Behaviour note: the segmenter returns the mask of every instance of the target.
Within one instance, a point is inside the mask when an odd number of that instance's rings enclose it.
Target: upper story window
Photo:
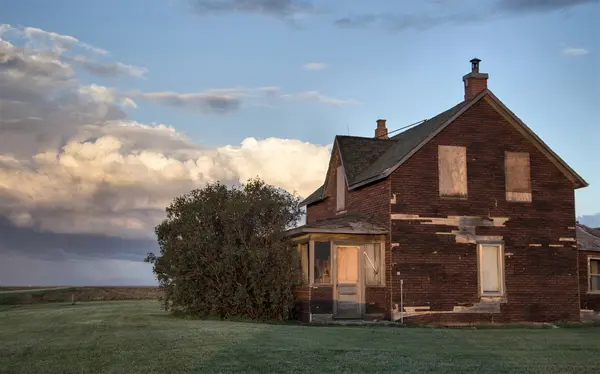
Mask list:
[[[530,168],[530,160],[529,153],[519,152],[505,152],[505,179],[506,197],[507,201],[514,201],[531,202],[532,200]]]
[[[345,193],[346,189],[345,182],[345,177],[342,165],[337,167],[336,174],[336,186],[337,190],[336,194],[337,198],[337,212],[345,210]]]
[[[452,197],[467,198],[467,174],[466,147],[456,146],[444,146],[440,145],[438,148],[439,185],[439,194],[443,197]]]

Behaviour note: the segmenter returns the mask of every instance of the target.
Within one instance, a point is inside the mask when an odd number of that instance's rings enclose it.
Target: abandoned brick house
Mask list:
[[[336,135],[324,184],[302,202],[306,207],[306,224],[288,232],[300,250],[304,282],[295,289],[297,318],[308,321],[336,318],[368,318],[403,319],[422,323],[445,322],[579,321],[580,317],[580,269],[584,262],[578,258],[576,238],[575,189],[587,186],[587,182],[562,160],[487,88],[488,75],[479,72],[479,59],[472,59],[470,72],[464,76],[464,101],[434,117],[393,136],[389,136],[385,120],[378,120],[374,138]]]

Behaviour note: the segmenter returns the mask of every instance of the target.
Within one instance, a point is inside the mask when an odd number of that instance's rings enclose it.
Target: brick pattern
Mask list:
[[[415,214],[428,217],[445,217],[449,215],[509,217],[506,227],[477,227],[476,235],[499,235],[505,238],[505,281],[507,301],[501,307],[503,321],[534,321],[579,320],[579,284],[575,275],[578,271],[577,249],[572,247],[572,242],[559,242],[562,237],[575,238],[575,217],[573,184],[527,139],[485,101],[480,101],[444,130],[391,175],[391,193],[396,195],[397,203],[392,205],[392,213]],[[392,285],[394,302],[399,300],[399,280],[404,278],[405,306],[430,306],[432,311],[449,311],[455,306],[468,306],[479,301],[476,244],[457,244],[453,235],[435,235],[440,231],[449,231],[457,228],[440,225],[424,225],[417,221],[403,221],[393,220],[392,225],[392,242],[399,243],[392,253],[392,272],[401,271],[401,277],[394,276]],[[437,145],[467,146],[468,199],[464,200],[439,198],[437,151]],[[533,202],[506,202],[504,172],[504,151],[530,152]],[[560,243],[565,247],[549,247]],[[542,244],[538,247],[532,247],[528,244]]]
[[[473,98],[478,94],[487,88],[487,79],[475,78],[468,78],[468,86],[465,87],[465,95],[464,97],[467,101]]]
[[[600,312],[600,293],[589,293],[588,266],[588,256],[592,256],[597,258],[600,257],[600,252],[590,251],[585,251],[579,250],[579,281],[580,289],[581,309],[588,309]]]
[[[333,314],[333,286],[320,286],[312,288],[311,292],[310,309],[312,314]]]
[[[294,307],[294,318],[303,322],[310,322],[310,287],[303,285],[294,287],[293,291],[295,300]]]

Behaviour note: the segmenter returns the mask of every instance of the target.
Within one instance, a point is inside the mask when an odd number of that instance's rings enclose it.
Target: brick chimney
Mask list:
[[[384,139],[388,139],[388,130],[386,126],[386,120],[384,119],[380,119],[378,120],[377,121],[377,126],[375,130],[375,138]]]
[[[482,60],[474,58],[470,61],[472,65],[472,69],[470,73],[466,74],[463,78],[465,92],[464,97],[465,101],[469,100],[471,99],[484,90],[487,89],[488,74],[479,72],[479,64]]]

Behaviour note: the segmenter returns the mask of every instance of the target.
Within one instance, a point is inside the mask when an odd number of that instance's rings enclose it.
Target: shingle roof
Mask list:
[[[384,234],[388,232],[388,229],[379,225],[370,219],[366,215],[356,212],[351,212],[317,220],[299,227],[288,230],[287,234],[291,236],[295,236],[307,233],[313,233],[326,232],[352,234]]]
[[[456,115],[487,95],[503,110],[513,117],[517,123],[526,130],[534,141],[548,152],[548,156],[560,164],[565,174],[574,180],[577,188],[589,185],[557,155],[530,129],[496,98],[490,91],[486,89],[470,100],[464,101],[426,121],[388,139],[380,139],[361,137],[337,136],[336,140],[346,174],[349,189],[353,189],[386,177],[391,172],[410,154],[429,138],[442,129]],[[308,205],[324,199],[324,186],[322,186],[301,203],[301,205]]]
[[[355,179],[354,183],[358,183],[364,181],[380,176],[388,169],[392,167],[399,162],[431,134],[470,102],[464,101],[428,120],[420,124],[394,136],[390,139],[393,143],[390,148],[373,163],[362,171]]]
[[[300,203],[300,206],[308,205],[319,201],[323,199],[324,187],[324,185],[322,185],[305,199]]]
[[[349,136],[335,136],[338,146],[349,186],[380,176],[388,169],[392,167],[437,129],[470,102],[460,103],[448,110],[439,114],[428,120],[388,139],[383,139]],[[324,191],[323,185],[301,202],[301,206],[312,204],[322,200]]]
[[[600,229],[595,229],[578,223],[576,232],[577,238],[578,246],[580,250],[596,251],[600,251]]]

